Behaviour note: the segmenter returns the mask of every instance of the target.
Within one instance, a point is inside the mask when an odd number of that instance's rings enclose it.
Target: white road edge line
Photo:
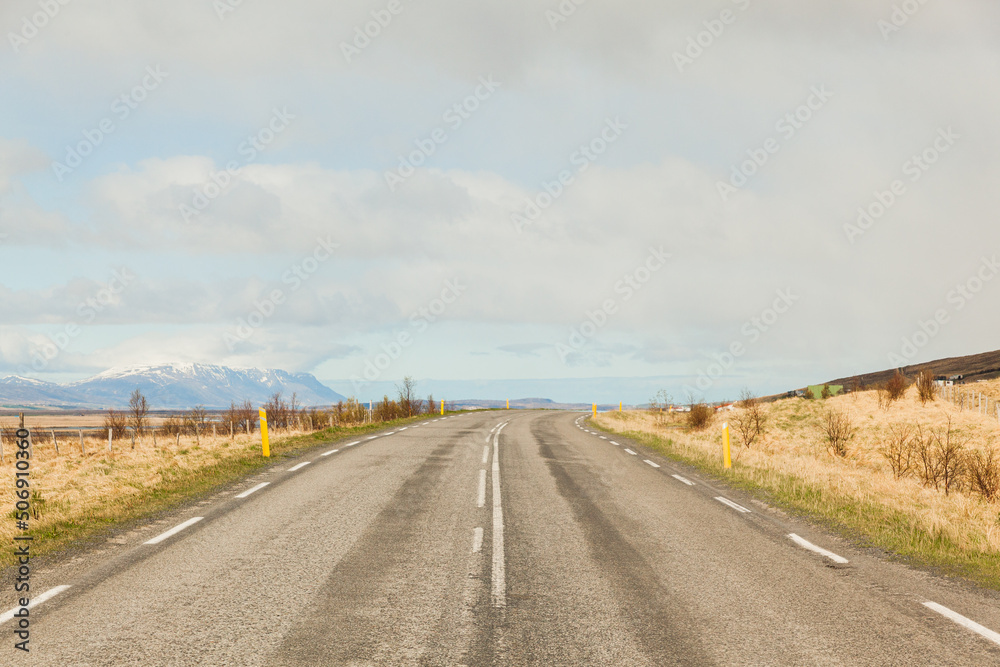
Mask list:
[[[492,578],[492,603],[494,608],[506,608],[506,584],[504,536],[504,527],[501,496],[499,457],[499,440],[500,434],[506,423],[499,427],[494,436],[493,445],[492,482],[493,515]]]
[[[627,449],[623,450],[631,455],[636,456],[639,455],[634,451],[630,449],[626,448]]]
[[[70,588],[70,585],[62,585],[51,589],[31,599],[27,607],[30,610]],[[6,623],[14,618],[16,614],[22,607],[16,607],[0,615],[0,624]]]
[[[237,499],[241,499],[245,498],[262,489],[269,485],[269,482],[263,482],[254,487],[243,492],[235,496]]]
[[[648,460],[644,460],[644,462],[654,468],[658,468],[662,467],[658,464],[652,461],[647,459]]]
[[[377,435],[369,437],[368,436],[367,440],[373,440],[379,437],[380,436]]]
[[[290,472],[294,472],[299,470],[303,468],[311,463],[311,461],[307,461],[294,466],[287,471]]]
[[[477,496],[477,507],[482,509],[485,505],[486,485],[486,469],[480,471]]]
[[[695,484],[689,480],[679,475],[673,473],[672,477],[677,480],[689,486],[694,486]]]
[[[324,457],[329,456],[336,453],[340,451],[339,449],[334,449],[329,451],[322,454],[320,455]]]
[[[742,513],[750,513],[752,511],[736,503],[721,496],[715,498],[716,500],[729,507]]]
[[[822,548],[793,533],[786,536],[803,548],[821,555],[839,564],[848,564],[848,560],[828,550]]]
[[[489,455],[490,449],[487,445],[486,447],[485,445],[483,455],[482,464],[487,464],[489,460]]]
[[[620,446],[620,444],[616,442],[612,441],[608,441],[611,442],[609,443],[615,446]]]
[[[194,517],[186,521],[160,535],[149,540],[145,544],[150,545],[154,545],[159,543],[178,533],[202,520],[205,517]]]
[[[928,608],[944,616],[957,624],[962,626],[999,645],[1000,645],[1000,634],[985,627],[937,603],[931,601],[927,601],[922,604]]]
[[[344,446],[347,447],[352,447],[356,445],[360,444],[360,441],[355,441]]]
[[[473,553],[480,553],[482,548],[483,542],[483,538],[484,532],[482,527],[478,527],[474,529],[473,545],[472,550]]]
[[[406,430],[410,427],[405,427],[398,429],[397,433],[398,432],[401,432]]]

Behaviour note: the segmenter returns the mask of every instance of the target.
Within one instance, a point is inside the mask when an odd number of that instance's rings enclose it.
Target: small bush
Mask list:
[[[918,375],[917,382],[918,397],[922,405],[930,401],[934,401],[937,393],[937,387],[934,381],[934,376],[929,370],[925,370]]]
[[[1000,498],[1000,456],[995,448],[990,447],[986,452],[976,451],[969,453],[966,458],[966,468],[971,488],[982,496],[986,501],[992,501]]]
[[[831,397],[832,393],[828,384],[825,384],[822,389],[821,394],[821,399],[827,399]]]
[[[909,384],[908,381],[901,371],[897,370],[889,380],[884,385],[890,401],[895,401],[900,399],[904,396]]]
[[[848,443],[855,436],[855,429],[848,415],[838,412],[831,411],[827,413],[824,428],[829,448],[834,455],[841,457],[846,457],[848,452],[847,447]]]
[[[125,437],[127,433],[128,421],[126,414],[114,409],[109,409],[106,414],[104,420],[104,428],[106,432],[110,428],[113,439],[121,439]]]
[[[735,413],[731,420],[744,446],[749,449],[756,440],[764,435],[766,428],[766,416],[761,402],[748,390],[744,390],[738,404],[740,410]]]
[[[694,430],[702,430],[708,427],[714,414],[713,409],[704,403],[697,403],[690,406],[690,410],[687,414],[686,422],[688,427]]]
[[[880,449],[880,453],[888,462],[895,478],[899,479],[904,477],[911,472],[914,462],[914,436],[912,427],[906,424],[890,424],[889,433]]]
[[[807,386],[804,390],[803,394],[803,398],[810,400],[814,399],[811,389]]]

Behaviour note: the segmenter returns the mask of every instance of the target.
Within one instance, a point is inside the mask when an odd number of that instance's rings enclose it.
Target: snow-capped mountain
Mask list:
[[[110,370],[82,381],[61,385],[13,376],[0,380],[0,404],[9,406],[88,407],[121,407],[127,405],[129,396],[134,389],[139,388],[147,398],[152,409],[186,409],[199,405],[211,408],[224,408],[247,399],[258,406],[279,391],[289,400],[294,392],[300,405],[329,405],[345,398],[322,384],[309,373],[291,373],[276,369],[240,369],[204,364],[175,364]]]

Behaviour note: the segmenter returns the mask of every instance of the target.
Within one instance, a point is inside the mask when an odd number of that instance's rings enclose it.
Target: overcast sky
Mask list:
[[[0,5],[0,318],[0,372],[64,382],[117,366],[189,361],[308,371],[342,391],[361,395],[405,375],[446,380],[645,378],[631,395],[621,380],[600,397],[593,382],[544,384],[559,400],[644,401],[658,384],[675,396],[734,397],[743,386],[762,394],[857,372],[1000,348],[1000,230],[996,214],[1000,188],[1000,5],[988,1],[720,0],[715,2],[378,0],[353,2],[9,0]]]

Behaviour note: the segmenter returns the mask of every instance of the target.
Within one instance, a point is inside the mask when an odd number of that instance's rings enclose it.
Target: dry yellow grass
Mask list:
[[[811,512],[836,507],[842,516],[821,516],[866,537],[877,545],[935,565],[947,565],[947,560],[926,552],[923,542],[943,544],[987,564],[986,570],[972,573],[981,582],[989,572],[1000,582],[1000,503],[986,501],[971,491],[945,493],[924,487],[914,478],[896,479],[880,450],[891,424],[923,425],[924,429],[945,427],[950,417],[954,429],[969,440],[969,450],[1000,446],[1000,426],[995,417],[962,410],[940,399],[922,406],[912,386],[904,398],[884,410],[879,408],[875,392],[859,392],[823,400],[785,399],[764,406],[768,420],[768,433],[753,449],[740,448],[734,432],[734,477],[771,493]],[[721,473],[721,427],[727,413],[719,413],[706,431],[690,432],[682,426],[683,415],[670,416],[666,422],[648,413],[632,412],[620,416],[611,412],[599,415],[596,422],[612,431],[650,434],[670,443],[664,451]],[[822,422],[830,409],[849,415],[857,431],[844,458],[835,456],[828,450]],[[899,530],[922,533],[909,544],[887,526],[864,526],[865,521],[899,521]],[[1000,394],[1000,381],[970,385],[967,389]]]

